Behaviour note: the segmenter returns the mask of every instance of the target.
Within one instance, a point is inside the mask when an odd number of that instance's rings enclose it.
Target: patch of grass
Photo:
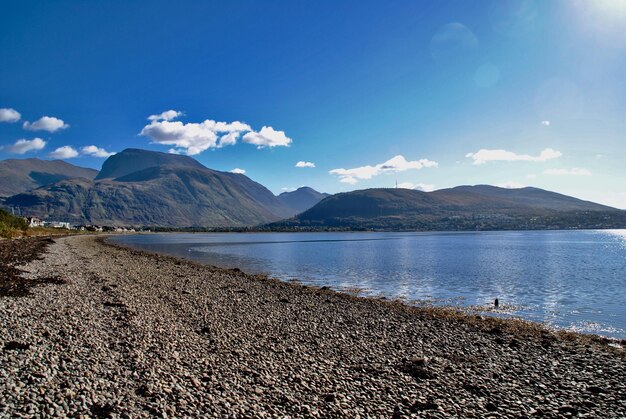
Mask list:
[[[14,216],[6,211],[0,208],[0,237],[7,238],[12,238],[22,236],[28,228],[28,226],[25,220],[19,217]]]

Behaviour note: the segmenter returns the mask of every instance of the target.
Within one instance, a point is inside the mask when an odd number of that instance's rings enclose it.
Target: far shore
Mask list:
[[[614,417],[626,415],[625,352],[610,340],[596,336],[552,331],[536,323],[465,314],[452,309],[411,307],[395,301],[356,297],[327,289],[282,282],[262,275],[249,275],[238,269],[223,269],[106,243],[103,236],[84,235],[50,239],[32,238],[0,242],[3,251],[0,308],[0,365],[0,415],[181,416],[215,415],[317,417],[340,416],[419,417],[498,417],[567,416]]]

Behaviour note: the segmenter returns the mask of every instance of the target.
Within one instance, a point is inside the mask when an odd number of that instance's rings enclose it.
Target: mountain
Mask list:
[[[97,170],[76,166],[60,160],[54,160],[50,161],[33,158],[27,159],[12,159],[0,161],[0,197],[6,197],[33,189],[65,179],[74,178],[78,178],[93,179],[98,174]]]
[[[243,175],[223,172],[208,169],[192,158],[144,150],[128,149],[109,158],[103,165],[103,169],[95,180],[81,179],[68,179],[8,198],[5,204],[20,206],[25,214],[82,224],[127,225],[184,227],[193,226],[218,227],[247,226],[279,220],[290,213],[290,209],[282,204],[269,190]]]
[[[463,186],[431,192],[403,189],[367,189],[333,195],[323,200],[313,207],[291,219],[270,224],[270,228],[287,229],[318,228],[410,230],[483,230],[516,229],[579,228],[626,228],[626,211],[535,188],[507,189],[486,185],[473,186]]]
[[[605,211],[615,210],[615,208],[579,199],[565,195],[532,187],[528,187],[515,189],[502,188],[488,185],[478,185],[474,186],[462,186],[434,191],[433,195],[446,198],[451,201],[458,199],[460,203],[465,204],[464,200],[469,196],[473,196],[480,197],[483,201],[495,202],[496,199],[516,207],[522,206],[547,210],[564,211]]]
[[[309,187],[301,187],[294,191],[281,193],[278,198],[283,204],[292,209],[290,216],[300,213],[309,209],[331,194],[321,193]]]
[[[120,153],[118,153],[110,157],[104,162],[100,171],[95,179],[98,180],[119,178],[148,168],[161,166],[176,167],[183,167],[201,169],[207,168],[191,157],[167,153],[156,152],[139,149],[129,148]]]

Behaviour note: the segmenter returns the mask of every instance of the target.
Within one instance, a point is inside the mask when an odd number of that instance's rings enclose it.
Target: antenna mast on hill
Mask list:
[[[396,178],[395,185],[396,190],[398,187],[398,183]]]

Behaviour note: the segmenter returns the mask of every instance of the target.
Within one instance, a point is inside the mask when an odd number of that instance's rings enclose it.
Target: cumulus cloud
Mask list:
[[[467,153],[465,157],[473,159],[473,164],[478,165],[493,161],[519,161],[542,162],[560,157],[562,154],[561,152],[550,148],[545,148],[538,156],[534,156],[523,154],[517,154],[513,152],[501,149],[482,149],[474,153]]]
[[[246,172],[246,170],[238,168],[236,168],[230,171],[231,173],[240,174],[245,174]]]
[[[41,130],[51,132],[55,132],[59,130],[69,128],[69,125],[67,124],[61,119],[54,117],[43,116],[43,117],[36,121],[32,123],[25,121],[23,125],[24,129],[33,131],[37,131]]]
[[[511,189],[518,189],[526,187],[527,186],[518,182],[512,181],[508,181],[495,185],[502,188]]]
[[[100,148],[94,145],[92,145],[88,146],[82,147],[81,152],[84,155],[101,158],[105,158],[115,154],[117,153],[107,151],[103,148]]]
[[[183,114],[181,112],[170,110],[157,115],[152,115],[148,118],[151,122],[143,128],[140,135],[149,137],[155,143],[174,146],[170,149],[170,153],[193,155],[198,154],[210,148],[218,148],[236,144],[243,133],[244,142],[254,144],[259,148],[281,146],[288,146],[292,141],[284,132],[275,130],[271,127],[265,126],[257,133],[248,124],[238,121],[227,123],[207,119],[199,123],[186,123],[172,120]]]
[[[395,173],[410,170],[418,170],[427,167],[437,167],[439,163],[426,159],[422,159],[415,161],[407,161],[402,155],[398,155],[387,161],[373,166],[370,165],[349,169],[340,168],[329,171],[330,174],[339,176],[341,182],[351,184],[355,184],[359,181],[369,179],[384,173]]]
[[[158,121],[160,120],[169,121],[178,117],[182,115],[182,112],[173,110],[170,110],[163,112],[160,114],[150,115],[147,119],[151,121]]]
[[[410,182],[402,182],[397,185],[398,188],[409,189],[419,190],[425,192],[431,192],[435,190],[435,185],[431,184],[424,184],[422,183],[414,184]]]
[[[220,139],[219,146],[222,147],[229,145],[235,145],[240,136],[240,132],[237,131],[229,132],[230,133],[223,135]]]
[[[250,144],[257,145],[257,148],[281,146],[289,146],[293,140],[285,135],[284,131],[275,130],[271,127],[267,126],[263,126],[259,132],[250,131],[243,136],[243,141]]]
[[[31,151],[37,151],[42,149],[46,146],[46,142],[40,138],[35,138],[31,140],[21,139],[17,140],[14,144],[0,147],[3,150],[9,153],[18,154],[24,154]]]
[[[208,120],[201,123],[185,123],[178,121],[153,121],[142,129],[141,135],[148,136],[156,143],[176,146],[178,152],[183,151],[189,155],[193,155],[198,154],[210,148],[218,148],[231,142],[220,144],[219,140],[219,136],[215,128],[215,121]]]
[[[545,120],[541,121],[541,124],[544,126],[550,126],[550,124],[551,124],[549,120]]]
[[[546,169],[543,173],[548,175],[563,176],[590,176],[593,174],[590,170],[582,168],[573,168],[571,169]]]
[[[76,157],[80,154],[77,150],[70,146],[63,146],[54,150],[53,152],[49,153],[49,157],[60,159],[67,159]]]
[[[21,114],[17,111],[11,108],[0,108],[0,122],[14,123],[15,122],[19,121],[21,117]]]
[[[316,167],[315,163],[311,162],[302,161],[298,161],[295,165],[295,167],[302,168],[314,168]]]

